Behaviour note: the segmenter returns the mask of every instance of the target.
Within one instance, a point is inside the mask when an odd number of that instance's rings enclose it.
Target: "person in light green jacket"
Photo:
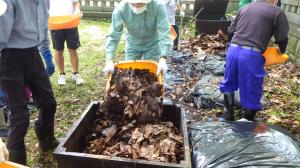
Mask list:
[[[252,2],[252,0],[240,0],[239,3],[239,8],[241,8],[248,4]]]
[[[106,40],[105,51],[106,49],[106,64],[103,70],[105,74],[113,73],[113,61],[115,58],[115,53],[123,31],[124,29],[126,37],[125,58],[127,60],[150,60],[159,61],[158,69],[164,72],[166,71],[167,67],[165,63],[165,59],[160,59],[169,56],[173,43],[170,34],[170,28],[171,26],[168,20],[164,6],[157,0],[122,0],[118,6],[114,10],[112,16],[112,20],[110,30]]]

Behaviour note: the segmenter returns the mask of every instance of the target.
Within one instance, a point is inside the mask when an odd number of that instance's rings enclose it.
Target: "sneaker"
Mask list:
[[[58,85],[65,85],[66,83],[66,78],[65,74],[60,74],[58,78]]]
[[[77,83],[75,84],[80,85],[84,83],[84,81],[79,74],[73,74],[72,79]]]

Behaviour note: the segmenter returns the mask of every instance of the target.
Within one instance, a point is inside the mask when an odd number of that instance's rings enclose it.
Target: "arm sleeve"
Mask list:
[[[240,10],[239,10],[236,16],[233,20],[229,28],[228,29],[228,41],[232,41],[231,40],[234,35],[234,31],[235,33],[236,28],[240,13]]]
[[[11,0],[8,0],[4,2],[8,3],[7,4],[7,9],[5,13],[1,16],[0,17],[0,51],[4,48],[6,47],[8,41],[13,27],[14,19],[14,11],[13,6],[10,1]]]
[[[274,33],[275,43],[278,44],[279,47],[281,52],[284,53],[286,49],[286,47],[288,43],[288,33],[289,29],[288,22],[287,18],[284,12],[282,12],[276,17],[274,25]]]
[[[109,60],[115,59],[115,52],[117,48],[122,34],[123,28],[123,20],[121,17],[120,13],[117,8],[113,11],[112,18],[112,22],[110,28],[109,33],[106,38],[105,51],[106,49],[106,59]]]
[[[158,8],[157,16],[156,20],[157,24],[157,29],[159,37],[159,43],[161,51],[161,56],[169,56],[172,45],[172,42],[170,34],[170,30],[171,26],[167,18],[165,10],[163,6],[164,5],[159,5]]]

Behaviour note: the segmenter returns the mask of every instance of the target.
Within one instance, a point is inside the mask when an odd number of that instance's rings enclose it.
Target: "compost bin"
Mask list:
[[[227,34],[231,21],[225,15],[228,3],[229,0],[195,0],[194,11],[194,15],[196,15],[202,7],[203,9],[198,15],[196,18],[196,34],[200,34],[204,33],[209,34],[215,34],[220,30],[221,30]]]
[[[84,147],[84,139],[87,134],[87,130],[92,124],[96,117],[96,113],[101,105],[101,102],[92,102],[86,109],[83,113],[79,119],[72,127],[68,132],[65,137],[61,142],[54,152],[54,156],[58,163],[58,167],[63,168],[80,168],[84,167],[93,168],[132,168],[187,168],[191,167],[190,154],[189,143],[188,145],[187,129],[185,119],[185,114],[184,109],[176,105],[168,104],[163,105],[162,121],[171,121],[180,131],[183,137],[184,151],[184,159],[178,164],[165,163],[156,161],[152,161],[133,159],[119,157],[115,157],[100,155],[96,155],[83,153]]]

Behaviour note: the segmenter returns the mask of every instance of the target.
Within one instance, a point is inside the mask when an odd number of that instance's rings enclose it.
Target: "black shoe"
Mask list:
[[[51,124],[48,126],[44,128],[40,127],[36,122],[34,127],[35,131],[35,132],[39,141],[39,146],[42,152],[46,152],[52,150],[53,150],[59,145],[59,141],[55,138],[54,133],[54,123],[53,125]]]
[[[9,161],[20,164],[25,166],[26,164],[26,149],[24,148],[16,150],[9,150]]]
[[[59,145],[59,141],[53,136],[54,137],[48,137],[40,141],[39,142],[39,146],[42,152],[45,152],[53,150]]]
[[[251,121],[256,122],[255,115],[256,117],[257,110],[253,110],[245,109],[244,114],[244,118],[248,120],[249,121]]]
[[[224,107],[223,116],[225,120],[229,121],[233,121],[234,119],[234,93],[224,93]]]

